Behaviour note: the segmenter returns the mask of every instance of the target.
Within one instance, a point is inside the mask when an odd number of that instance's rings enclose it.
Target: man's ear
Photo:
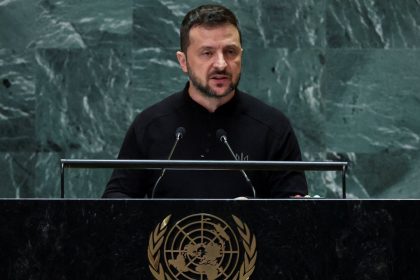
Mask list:
[[[186,73],[188,72],[187,66],[187,62],[185,53],[181,51],[177,51],[176,54],[177,58],[183,72]]]

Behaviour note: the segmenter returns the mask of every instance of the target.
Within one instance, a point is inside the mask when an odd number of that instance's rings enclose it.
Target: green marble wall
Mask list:
[[[238,0],[224,3],[238,14],[244,38],[244,66],[241,88],[283,111],[289,116],[296,130],[306,160],[350,160],[352,164],[348,179],[349,196],[360,198],[420,198],[420,117],[418,111],[420,104],[420,4],[419,0],[329,0],[267,1]],[[135,115],[150,105],[182,87],[187,79],[181,72],[176,61],[175,52],[178,48],[178,27],[186,11],[207,1],[144,0],[122,1],[100,0],[39,0],[35,1],[13,0],[0,0],[0,197],[59,197],[59,158],[115,158],[126,130]],[[111,170],[69,170],[66,174],[66,197],[95,197],[100,196]],[[307,172],[312,193],[327,197],[338,197],[340,193],[340,175],[333,172]]]

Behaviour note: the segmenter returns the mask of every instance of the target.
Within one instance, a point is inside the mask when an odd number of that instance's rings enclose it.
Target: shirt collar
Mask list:
[[[192,99],[188,92],[189,86],[189,82],[187,82],[185,87],[184,88],[183,93],[184,99],[188,105],[189,106],[200,112],[204,113],[217,115],[222,114],[230,114],[234,112],[238,109],[239,105],[240,97],[240,91],[237,89],[232,99],[218,108],[216,110],[214,113],[212,113]]]

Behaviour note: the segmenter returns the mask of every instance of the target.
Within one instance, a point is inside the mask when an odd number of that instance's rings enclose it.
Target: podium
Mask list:
[[[2,279],[215,279],[259,279],[420,279],[420,203],[416,200],[258,200],[62,200],[12,200],[2,199],[0,203],[0,271]]]

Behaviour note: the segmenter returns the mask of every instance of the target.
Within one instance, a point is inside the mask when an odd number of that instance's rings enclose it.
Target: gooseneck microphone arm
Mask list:
[[[182,139],[186,132],[185,128],[183,127],[179,127],[176,129],[175,136],[175,141],[170,152],[168,157],[167,160],[170,160],[177,146],[180,139]],[[161,171],[160,175],[156,181],[152,190],[151,198],[154,198],[157,186],[163,177],[166,171],[166,170],[164,167]]]
[[[226,131],[222,129],[218,129],[216,132],[216,136],[227,148],[232,156],[235,160],[238,160],[234,152],[230,146],[227,139],[227,135]],[[244,170],[242,169],[240,170],[247,183],[250,187],[252,189],[253,197],[256,198],[256,192],[254,187],[251,181]]]

